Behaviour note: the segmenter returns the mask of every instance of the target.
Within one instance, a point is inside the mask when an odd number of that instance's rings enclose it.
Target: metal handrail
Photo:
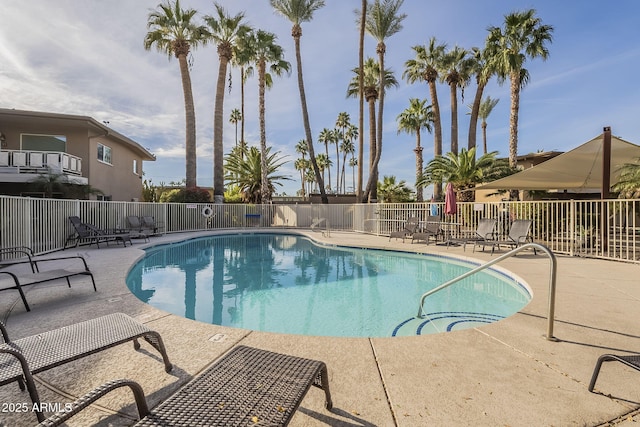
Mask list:
[[[455,278],[450,280],[435,288],[426,292],[421,296],[419,309],[416,318],[423,318],[423,305],[426,298],[431,295],[460,281],[467,277],[486,269],[491,266],[507,258],[509,258],[526,249],[533,248],[538,249],[547,254],[550,260],[549,296],[548,309],[548,322],[546,339],[552,341],[557,341],[553,334],[556,285],[557,263],[554,253],[546,246],[536,243],[527,243],[512,250],[504,254],[497,258],[479,266]]]

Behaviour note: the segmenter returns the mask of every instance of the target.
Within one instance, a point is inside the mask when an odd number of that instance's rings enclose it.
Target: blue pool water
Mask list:
[[[152,247],[127,275],[127,286],[138,298],[160,309],[198,321],[255,330],[308,335],[362,337],[379,337],[416,335],[458,330],[496,321],[513,314],[530,302],[531,296],[527,286],[501,272],[490,270],[472,276],[427,298],[424,308],[427,318],[416,319],[420,297],[425,292],[477,266],[451,258],[399,252],[319,245],[307,238],[295,235],[254,233],[212,236]]]

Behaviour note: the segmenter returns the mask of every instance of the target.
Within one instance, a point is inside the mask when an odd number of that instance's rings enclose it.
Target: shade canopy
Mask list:
[[[603,147],[604,133],[574,149],[530,168],[507,177],[477,186],[476,189],[497,189],[506,190],[510,189],[525,190],[549,190],[600,191],[602,185],[603,163]],[[640,146],[628,142],[611,135],[611,156],[610,179],[611,186],[619,181],[621,165],[632,163],[640,156]]]

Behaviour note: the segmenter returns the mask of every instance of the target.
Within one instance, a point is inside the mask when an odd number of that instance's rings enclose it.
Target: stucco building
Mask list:
[[[76,187],[87,186],[101,191],[103,195],[91,195],[87,198],[123,201],[141,200],[143,161],[155,161],[155,156],[136,142],[90,117],[85,116],[6,109],[0,109],[0,194],[44,197],[45,193],[37,191],[34,181],[53,176],[56,181]]]

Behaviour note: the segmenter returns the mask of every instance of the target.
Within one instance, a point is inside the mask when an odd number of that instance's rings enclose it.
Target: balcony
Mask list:
[[[15,182],[17,183],[28,182],[34,179],[37,175],[49,173],[56,174],[63,174],[68,183],[83,185],[88,183],[88,179],[82,176],[82,159],[64,152],[41,151],[19,150],[0,150],[0,182]]]

